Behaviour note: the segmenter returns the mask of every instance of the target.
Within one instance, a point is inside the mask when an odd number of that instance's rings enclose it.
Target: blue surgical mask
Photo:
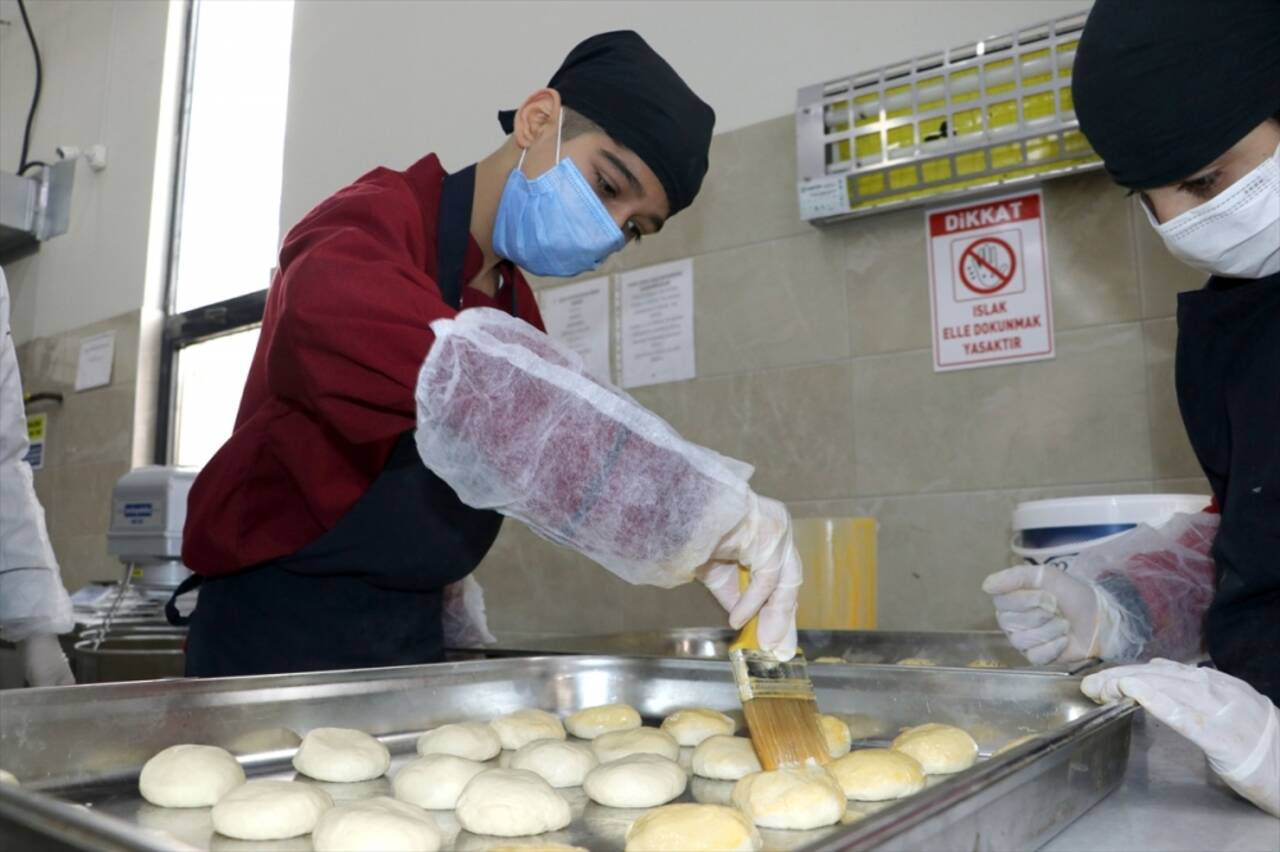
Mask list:
[[[560,159],[560,136],[563,118],[562,109],[557,132],[556,165],[535,179],[526,178],[521,169],[526,151],[522,153],[519,163],[509,176],[500,200],[493,237],[494,252],[528,272],[544,276],[571,277],[596,268],[611,254],[624,247],[626,239],[602,202],[570,158]]]

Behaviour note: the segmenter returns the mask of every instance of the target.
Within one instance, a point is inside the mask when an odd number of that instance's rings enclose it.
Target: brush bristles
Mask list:
[[[819,765],[830,762],[825,738],[822,733],[817,706],[815,700],[788,698],[754,698],[744,703],[744,710],[752,742],[763,768],[769,770],[792,766],[802,766],[812,761]]]

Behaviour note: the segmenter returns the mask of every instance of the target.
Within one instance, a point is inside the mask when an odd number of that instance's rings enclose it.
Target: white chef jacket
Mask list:
[[[0,638],[17,643],[37,633],[65,633],[73,628],[72,608],[49,540],[43,510],[35,493],[31,468],[25,460],[29,442],[17,357],[11,334],[8,287],[4,274],[0,268]]]

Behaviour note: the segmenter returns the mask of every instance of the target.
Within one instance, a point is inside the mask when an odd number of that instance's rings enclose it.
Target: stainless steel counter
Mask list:
[[[1160,850],[1215,850],[1233,852],[1280,849],[1280,822],[1235,795],[1210,772],[1202,752],[1167,726],[1140,712],[1133,725],[1129,764],[1121,786],[1042,847],[1048,852]]]

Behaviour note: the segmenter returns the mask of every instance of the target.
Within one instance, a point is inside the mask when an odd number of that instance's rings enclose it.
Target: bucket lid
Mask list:
[[[1015,533],[1022,530],[1115,524],[1135,524],[1144,523],[1154,526],[1162,526],[1175,513],[1198,513],[1210,505],[1211,498],[1205,495],[1185,494],[1128,494],[1124,495],[1105,495],[1030,501],[1018,504],[1013,511],[1012,528]]]

